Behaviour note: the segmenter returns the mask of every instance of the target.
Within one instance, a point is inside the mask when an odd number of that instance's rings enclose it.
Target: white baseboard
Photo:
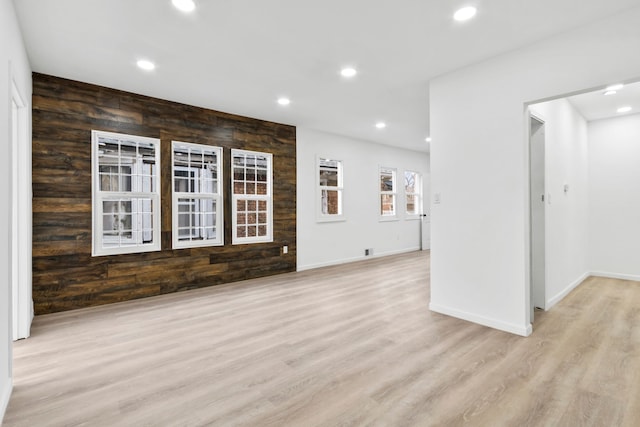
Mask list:
[[[12,390],[12,380],[10,377],[7,384],[2,384],[3,388],[0,392],[1,394],[0,399],[0,424],[1,424],[7,409]]]
[[[486,317],[431,303],[430,303],[428,308],[432,311],[454,317],[464,320],[510,333],[526,337],[532,333],[532,324],[521,325],[500,321],[501,320]]]
[[[545,311],[550,309],[565,297],[591,275],[589,272],[586,272],[570,284],[564,289],[556,295],[546,301],[545,307]]]
[[[640,281],[640,276],[638,275],[621,274],[617,273],[603,272],[591,272],[590,275],[592,276],[608,278],[625,280],[636,281]]]
[[[320,263],[305,265],[297,265],[297,271],[302,271],[325,267],[338,265],[370,259],[377,258],[394,255],[411,252],[418,251],[421,249],[419,247],[406,248],[398,250],[376,253],[374,250],[374,254],[369,256],[361,256],[343,259],[332,260]]]

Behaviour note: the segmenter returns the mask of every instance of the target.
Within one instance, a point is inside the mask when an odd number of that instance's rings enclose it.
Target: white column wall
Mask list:
[[[16,83],[17,88],[28,107],[28,122],[31,123],[31,72],[13,5],[12,0],[0,0],[0,143],[3,154],[0,158],[0,198],[3,202],[0,207],[0,370],[0,420],[3,416],[12,390],[12,345],[11,286],[11,220],[12,168],[16,166],[11,164],[11,114],[12,80]],[[25,198],[31,195],[25,194]]]
[[[640,113],[615,118],[590,122],[588,126],[589,134],[589,230],[589,264],[593,275],[636,280],[640,280],[640,117]]]
[[[521,335],[528,335],[532,331],[529,316],[529,225],[527,129],[525,104],[579,91],[598,88],[610,83],[636,80],[640,75],[640,56],[633,54],[640,50],[640,6],[625,12],[498,57],[436,78],[430,83],[431,127],[431,182],[433,195],[440,194],[441,204],[432,204],[431,231],[431,309],[443,313]]]
[[[404,218],[404,201],[403,174],[406,169],[422,173],[425,194],[429,192],[429,157],[427,153],[406,150],[298,127],[297,132],[297,258],[298,270],[303,270],[365,259],[364,250],[368,248],[373,249],[373,256],[381,256],[417,250],[420,244],[420,221]],[[344,222],[317,222],[318,202],[316,160],[317,156],[343,161],[344,171]],[[378,172],[379,166],[397,168],[398,202],[398,221],[379,221],[379,183]]]

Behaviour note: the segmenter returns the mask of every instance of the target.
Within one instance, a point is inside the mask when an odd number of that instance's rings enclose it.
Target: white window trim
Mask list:
[[[197,247],[220,246],[224,245],[224,229],[223,206],[224,202],[223,187],[223,168],[222,159],[223,151],[221,147],[177,141],[172,141],[171,150],[171,178],[172,200],[172,248],[179,249]],[[217,193],[202,193],[180,192],[175,192],[175,150],[176,146],[189,147],[215,152],[217,160]],[[217,235],[216,239],[179,241],[179,198],[186,198],[216,201],[216,222],[215,226]]]
[[[231,149],[230,168],[232,169],[229,171],[231,184],[232,222],[232,244],[247,244],[273,242],[273,198],[272,194],[273,174],[273,155],[269,153],[236,149]],[[267,195],[260,195],[234,194],[234,158],[236,154],[245,154],[267,157]],[[237,200],[257,201],[267,201],[267,231],[266,236],[240,237],[237,236]]]
[[[154,138],[92,130],[92,213],[92,256],[100,256],[157,251],[161,251],[160,228],[161,209],[160,200],[161,168],[160,159],[160,139]],[[156,170],[155,183],[155,191],[147,192],[113,192],[101,191],[99,187],[100,183],[99,163],[98,159],[99,151],[99,137],[134,141],[154,145]],[[152,214],[152,243],[144,243],[123,247],[103,248],[103,201],[115,198],[131,199],[144,198],[150,198],[154,207]]]
[[[379,168],[376,183],[377,181],[378,195],[378,204],[377,202],[378,209],[379,221],[399,221],[398,212],[398,184],[397,169],[391,167],[379,166]],[[393,215],[383,215],[382,212],[381,205],[382,195],[386,194],[393,195],[394,211]],[[393,191],[382,191],[380,187],[380,178],[383,171],[391,172],[393,176]]]
[[[410,170],[405,170],[403,174],[403,186],[405,198],[404,201],[404,215],[406,220],[420,220],[423,209],[422,182],[422,174],[418,172]],[[415,174],[416,178],[416,185],[418,192],[414,193],[407,193],[406,188],[404,184],[405,174],[407,173],[411,173]],[[411,195],[416,196],[416,202],[418,213],[414,214],[408,213],[406,209],[408,197],[407,196]]]
[[[335,160],[339,162],[338,177],[338,185],[337,187],[321,185],[319,173],[320,169],[320,162],[322,158],[328,160],[332,157],[320,156],[316,156],[316,166],[315,170],[316,180],[316,218],[317,222],[335,222],[346,221],[344,206],[344,161],[340,160]],[[322,211],[322,206],[321,202],[323,190],[338,191],[339,193],[341,214],[324,214]]]

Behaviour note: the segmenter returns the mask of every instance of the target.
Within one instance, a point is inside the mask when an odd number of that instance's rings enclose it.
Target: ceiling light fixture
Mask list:
[[[355,68],[351,67],[346,67],[342,69],[340,73],[343,77],[349,78],[353,77],[357,74],[357,70]]]
[[[617,93],[617,91],[615,90],[608,90],[604,92],[604,95],[607,96],[613,95]]]
[[[379,129],[384,129],[386,127],[386,123],[382,122],[379,122],[375,124],[375,127]]]
[[[617,112],[620,113],[624,113],[628,112],[632,110],[632,107],[630,106],[625,106],[617,109]]]
[[[146,71],[151,71],[155,69],[155,64],[148,60],[142,59],[137,61],[137,66],[141,69],[145,70]]]
[[[430,137],[428,137],[426,138],[425,139],[426,142],[431,142],[432,140],[432,138]]]
[[[459,22],[466,21],[472,18],[476,15],[477,11],[476,7],[471,6],[467,6],[459,9],[455,12],[453,16],[454,20],[459,21]]]
[[[290,99],[285,97],[282,97],[278,99],[277,102],[279,105],[286,106],[290,104]]]
[[[616,85],[611,85],[607,87],[606,87],[605,91],[617,91],[621,90],[624,86],[623,84],[614,84]]]
[[[186,13],[192,12],[195,8],[195,4],[193,0],[172,0],[172,2],[173,6],[177,8],[179,10]]]

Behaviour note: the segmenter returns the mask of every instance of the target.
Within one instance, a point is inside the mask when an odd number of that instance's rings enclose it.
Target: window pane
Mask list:
[[[382,194],[381,197],[381,213],[383,216],[388,215],[395,215],[394,196],[390,194]]]
[[[322,190],[321,195],[322,201],[321,199],[322,212],[323,214],[332,215],[340,215],[340,192],[332,190]]]
[[[238,213],[237,216],[237,223],[243,225],[247,223],[247,217],[246,213],[242,212],[244,213]]]
[[[393,173],[385,171],[381,171],[380,176],[380,190],[383,191],[394,191]]]
[[[132,207],[133,201],[129,200],[110,200],[102,202],[103,244],[111,246],[118,246],[125,240],[132,240],[133,224],[134,225]]]
[[[99,166],[100,180],[100,191],[119,191],[119,170],[118,166],[101,165]]]
[[[256,224],[257,222],[257,214],[255,213],[248,213],[246,219],[247,217],[247,224]]]
[[[417,191],[417,174],[413,172],[405,172],[404,176],[405,178],[405,191],[408,193],[416,193]]]
[[[320,175],[320,186],[328,186],[337,187],[339,184],[339,167],[340,161],[334,160],[323,159],[319,159],[320,167],[319,173]]]
[[[210,147],[202,145],[181,143],[173,142],[174,164],[174,187],[175,191],[207,194],[213,194],[218,193],[217,180],[219,166],[218,161],[217,147]]]
[[[406,210],[407,214],[418,214],[417,205],[417,199],[415,195],[407,194],[406,197],[407,204],[406,205]]]

